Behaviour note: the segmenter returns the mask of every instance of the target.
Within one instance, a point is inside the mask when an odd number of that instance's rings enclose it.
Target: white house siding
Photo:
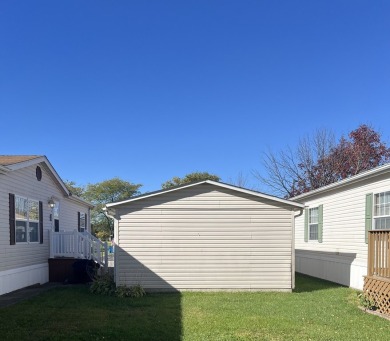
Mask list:
[[[202,184],[196,186],[128,203],[117,208],[118,224],[118,248],[116,248],[116,285],[132,285],[139,283],[146,289],[159,290],[292,290],[292,257],[293,215],[292,208],[283,204],[207,184]]]
[[[53,225],[50,219],[51,210],[47,203],[50,197],[54,196],[58,198],[60,202],[60,224],[61,230],[72,230],[77,229],[77,210],[82,210],[87,211],[88,209],[76,204],[68,198],[65,198],[60,190],[50,177],[47,171],[42,166],[42,181],[37,181],[35,171],[37,165],[34,165],[4,174],[0,174],[0,295],[26,286],[38,283],[48,282],[49,235],[49,231]],[[16,245],[10,245],[9,217],[9,193],[37,200],[42,201],[43,205],[43,219],[44,237],[43,244],[37,243],[16,243]]]
[[[390,175],[382,175],[330,191],[326,193],[316,195],[308,199],[296,200],[312,208],[323,204],[323,243],[315,241],[304,242],[304,219],[303,215],[297,218],[295,223],[296,271],[302,273],[332,281],[361,290],[363,286],[363,277],[367,272],[367,245],[365,241],[365,202],[366,194],[386,191],[390,191]]]

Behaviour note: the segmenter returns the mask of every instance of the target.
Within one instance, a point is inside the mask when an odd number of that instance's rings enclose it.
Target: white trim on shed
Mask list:
[[[252,195],[265,199],[271,200],[285,204],[290,205],[297,208],[304,208],[304,205],[299,203],[266,194],[260,192],[247,189],[240,187],[235,186],[221,182],[218,182],[210,180],[201,181],[171,188],[164,190],[157,191],[137,196],[123,201],[105,204],[108,209],[114,207],[135,201],[140,200],[159,195],[195,186],[205,183],[217,186]]]

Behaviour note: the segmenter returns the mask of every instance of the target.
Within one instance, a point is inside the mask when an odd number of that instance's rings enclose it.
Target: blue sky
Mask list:
[[[276,150],[295,145],[300,138],[319,128],[332,129],[337,135],[346,134],[362,123],[369,123],[382,133],[385,140],[390,141],[390,2],[386,1],[158,1],[27,1],[1,0],[0,7],[0,154],[45,154],[62,177],[82,184],[97,182],[117,176],[129,181],[143,184],[143,192],[158,189],[163,181],[194,171],[206,171],[218,174],[225,182],[243,172],[251,186],[263,189],[251,175],[252,170],[261,170],[261,155],[269,148]]]

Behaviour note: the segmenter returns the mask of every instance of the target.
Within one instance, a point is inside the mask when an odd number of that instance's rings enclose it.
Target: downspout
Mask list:
[[[304,208],[300,208],[298,214],[295,214],[295,211],[293,211],[292,218],[292,239],[291,237],[292,242],[290,243],[292,243],[291,248],[292,246],[292,253],[291,272],[291,276],[292,290],[296,289],[295,288],[295,243],[295,219],[303,214]]]

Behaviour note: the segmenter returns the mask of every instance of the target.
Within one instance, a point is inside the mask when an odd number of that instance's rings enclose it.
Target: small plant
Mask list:
[[[142,297],[146,295],[146,293],[143,288],[140,284],[137,284],[137,285],[129,287],[123,286],[119,286],[116,290],[116,296],[123,298],[126,297],[130,297],[134,298],[137,297]]]
[[[94,294],[100,295],[109,296],[115,295],[116,291],[116,288],[114,280],[112,275],[105,273],[106,274],[95,276],[95,277],[90,287],[90,292]]]
[[[142,297],[146,295],[146,293],[142,286],[139,284],[132,286],[131,289],[132,293],[132,297]]]
[[[122,298],[128,297],[135,298],[142,297],[146,295],[146,293],[142,286],[139,284],[130,287],[124,286],[120,286],[116,287],[113,276],[107,273],[101,275],[95,276],[95,277],[90,287],[90,292],[97,295],[112,296],[116,296]]]
[[[363,293],[362,293],[358,295],[358,296],[360,303],[360,305],[366,309],[374,311],[378,309],[377,305],[374,299]]]

